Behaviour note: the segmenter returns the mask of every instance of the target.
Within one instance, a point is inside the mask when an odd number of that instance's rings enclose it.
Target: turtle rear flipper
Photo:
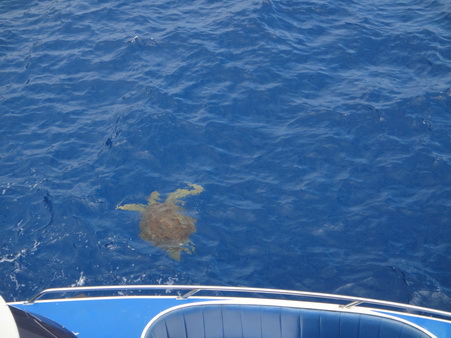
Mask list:
[[[176,261],[180,261],[181,257],[181,251],[177,248],[169,248],[171,249],[167,249],[167,254],[168,252],[169,257]]]

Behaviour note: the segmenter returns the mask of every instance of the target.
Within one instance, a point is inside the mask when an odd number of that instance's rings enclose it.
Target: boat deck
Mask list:
[[[197,304],[240,304],[266,306],[282,306],[297,309],[311,309],[332,311],[350,314],[380,314],[401,319],[425,329],[438,337],[451,337],[451,313],[409,305],[361,298],[284,290],[245,288],[211,287],[195,286],[163,286],[130,286],[66,288],[45,290],[34,297],[28,302],[17,302],[8,304],[27,311],[47,317],[60,324],[81,337],[139,337],[152,319],[171,308],[181,308]],[[126,295],[138,291],[155,291],[160,295]],[[175,291],[176,295],[164,295],[170,291]],[[115,293],[115,295],[105,295],[105,293]],[[44,299],[52,296],[55,299]],[[94,295],[100,291],[100,296]],[[207,296],[201,296],[205,292]],[[446,319],[436,319],[441,317]]]

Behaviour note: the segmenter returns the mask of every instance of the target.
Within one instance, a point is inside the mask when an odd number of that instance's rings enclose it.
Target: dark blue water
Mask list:
[[[43,288],[72,285],[178,283],[250,286],[319,291],[385,299],[451,310],[451,4],[447,1],[283,1],[279,0],[109,1],[4,1],[0,5],[0,293],[8,300],[27,298]],[[197,248],[193,255],[182,254],[180,263],[139,237],[139,214],[114,209],[121,203],[143,203],[154,189],[164,195],[185,186],[186,181],[204,186],[204,193],[185,198],[187,214],[198,220],[197,231],[191,238]]]

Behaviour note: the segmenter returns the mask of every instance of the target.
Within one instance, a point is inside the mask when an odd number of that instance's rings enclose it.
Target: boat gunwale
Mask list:
[[[186,299],[199,292],[206,291],[250,293],[257,294],[263,294],[277,296],[292,296],[306,298],[311,298],[350,302],[346,304],[338,304],[341,308],[348,309],[359,306],[363,304],[382,306],[388,308],[403,309],[405,313],[413,315],[405,310],[411,310],[427,314],[431,316],[435,315],[447,317],[441,320],[451,321],[451,312],[402,303],[360,297],[323,293],[304,291],[264,288],[242,287],[220,286],[184,285],[115,285],[113,286],[80,286],[57,288],[51,288],[40,291],[23,304],[31,305],[46,295],[60,293],[110,291],[148,291],[169,290],[178,291],[187,290],[186,294],[175,296],[179,299]],[[113,295],[114,298],[126,297],[126,295]],[[375,308],[375,310],[388,310]],[[58,298],[61,299],[67,299],[68,297]],[[238,296],[235,298],[241,298],[244,296]],[[57,298],[51,300],[57,300]]]

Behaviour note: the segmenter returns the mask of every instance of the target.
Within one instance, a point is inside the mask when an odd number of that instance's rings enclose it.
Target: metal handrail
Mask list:
[[[324,299],[351,302],[340,307],[345,308],[349,308],[363,304],[376,305],[392,308],[412,310],[429,314],[433,314],[451,318],[451,313],[445,311],[422,307],[413,305],[367,298],[339,295],[333,294],[291,290],[263,288],[237,287],[219,286],[184,285],[121,285],[117,286],[97,286],[77,287],[51,288],[43,290],[28,300],[25,304],[32,304],[46,294],[70,292],[103,291],[156,290],[190,290],[183,295],[178,297],[180,299],[185,299],[201,291],[241,292],[246,293],[252,293],[293,296]]]

